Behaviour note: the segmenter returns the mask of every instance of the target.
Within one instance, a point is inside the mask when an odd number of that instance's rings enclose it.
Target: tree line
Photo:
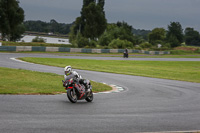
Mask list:
[[[51,22],[44,22],[39,20],[35,21],[32,20],[26,21],[23,23],[25,27],[26,31],[42,32],[48,33],[50,32],[54,34],[68,34],[70,32],[70,28],[73,24],[73,23],[71,24],[59,23],[55,20],[53,19],[51,20],[49,21]]]
[[[151,33],[150,32],[148,36],[149,40],[149,43],[154,44],[154,45],[160,43],[160,44],[164,44],[168,43],[171,47],[175,47],[180,46],[184,41],[186,45],[199,46],[200,46],[200,36],[199,32],[193,29],[194,28],[187,27],[184,32],[181,25],[179,22],[171,22],[169,26],[168,24],[168,29],[166,30],[163,28],[157,28],[153,29]]]
[[[106,21],[104,9],[105,0],[83,0],[83,5],[81,11],[81,16],[76,18],[75,22],[71,29],[70,36],[70,42],[76,47],[89,47],[112,48],[142,48],[157,48],[158,43],[163,49],[168,49],[179,46],[184,42],[188,45],[193,45],[200,46],[200,36],[199,32],[193,29],[194,28],[187,27],[184,33],[180,22],[172,22],[168,25],[168,29],[166,30],[163,28],[156,28],[151,31],[140,31],[141,35],[139,35],[135,29],[126,22],[118,22],[110,24]],[[135,34],[132,33],[135,32]]]
[[[3,40],[16,41],[20,39],[25,30],[27,31],[44,32],[51,32],[55,34],[69,34],[69,38],[74,47],[103,48],[136,48],[140,49],[153,47],[156,48],[158,44],[162,44],[162,48],[171,48],[179,46],[185,42],[186,45],[200,46],[200,33],[193,28],[188,27],[184,30],[179,22],[171,22],[168,26],[167,31],[163,28],[156,28],[151,31],[145,30],[137,30],[125,22],[107,23],[106,14],[104,10],[105,0],[83,0],[83,5],[80,14],[73,23],[69,24],[59,23],[53,19],[49,22],[37,21],[24,21],[24,11],[19,5],[19,0],[0,0],[0,32],[2,35]]]

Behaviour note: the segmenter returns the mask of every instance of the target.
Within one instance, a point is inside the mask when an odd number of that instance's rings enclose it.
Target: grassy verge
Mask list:
[[[11,42],[3,41],[2,44],[2,46],[37,46],[52,47],[72,47],[72,45],[60,44],[47,43],[35,42]]]
[[[16,51],[10,52],[4,51],[0,51],[0,53],[28,53],[35,54],[33,53],[42,54],[52,54],[62,56],[84,56],[101,57],[123,57],[123,54],[121,53],[79,53],[63,52],[48,52],[32,51],[28,51],[14,52]],[[189,53],[187,54],[181,55],[177,54],[163,55],[152,55],[136,53],[129,53],[129,58],[200,58],[200,54]]]
[[[78,53],[62,52],[46,52],[46,53],[58,55],[65,56],[85,56],[100,57],[123,57],[123,53]],[[195,54],[179,55],[151,55],[139,53],[129,53],[129,58],[200,58],[200,54]]]
[[[64,93],[65,91],[64,87],[62,85],[63,76],[55,74],[38,72],[31,71],[25,70],[16,69],[4,68],[0,67],[0,94],[55,94]],[[93,90],[94,92],[107,91],[112,89],[111,87],[103,84],[91,81],[93,86]]]
[[[53,66],[64,67],[67,65],[71,65],[73,68],[80,69],[96,71],[115,73],[133,75],[149,77],[168,79],[185,81],[194,82],[200,83],[200,62],[190,61],[137,61],[129,61],[109,60],[93,60],[73,59],[69,59],[39,58],[32,58],[26,57],[28,58],[21,58],[22,60],[35,63]]]

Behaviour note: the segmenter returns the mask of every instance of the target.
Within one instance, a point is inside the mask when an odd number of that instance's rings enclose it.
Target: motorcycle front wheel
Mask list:
[[[87,98],[84,99],[88,102],[92,102],[93,100],[93,93],[91,89],[89,96],[88,94]]]
[[[77,96],[76,91],[74,95],[73,90],[74,89],[69,89],[71,90],[67,90],[67,96],[70,101],[70,102],[75,103],[77,102]]]

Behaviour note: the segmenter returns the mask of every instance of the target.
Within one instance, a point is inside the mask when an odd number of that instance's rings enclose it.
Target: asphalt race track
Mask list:
[[[94,95],[94,100],[91,104],[84,101],[79,101],[75,104],[70,103],[65,94],[59,95],[0,95],[0,133],[80,133],[119,133],[148,132],[171,131],[181,131],[200,130],[200,83],[194,83],[170,80],[133,76],[98,72],[77,70],[83,77],[100,82],[104,82],[110,84],[114,84],[122,87],[126,90],[118,93],[100,94]],[[63,68],[54,67],[20,62],[18,62],[9,58],[26,57],[38,57],[61,58],[79,58],[112,60],[127,60],[119,57],[96,57],[64,56],[60,56],[44,54],[24,54],[4,53],[0,53],[0,67],[4,67],[22,69],[45,72],[51,72],[63,75]],[[199,59],[164,59],[158,58],[128,58],[128,60],[169,60],[180,61],[186,60],[191,61],[200,61]]]

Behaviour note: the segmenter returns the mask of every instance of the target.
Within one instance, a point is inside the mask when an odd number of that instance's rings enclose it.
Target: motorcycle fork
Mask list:
[[[75,95],[75,85],[73,85],[73,95]]]

